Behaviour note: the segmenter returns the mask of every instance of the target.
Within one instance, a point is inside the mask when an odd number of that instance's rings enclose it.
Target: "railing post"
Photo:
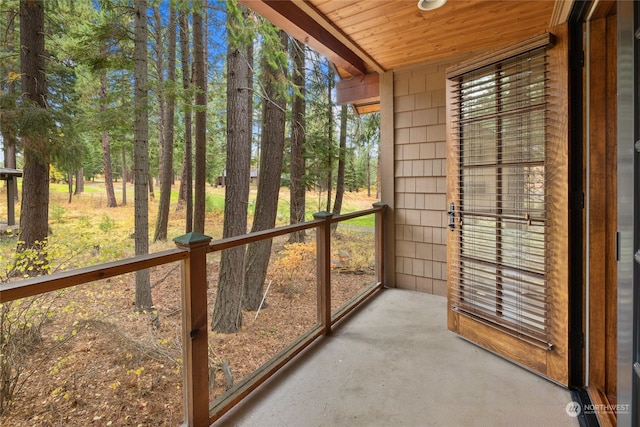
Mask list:
[[[207,286],[206,263],[207,248],[212,238],[196,232],[191,232],[174,239],[176,245],[189,251],[189,256],[182,262],[182,287],[183,355],[184,421],[187,426],[209,426],[208,332],[207,311]]]
[[[317,251],[317,265],[318,287],[317,291],[318,297],[318,320],[324,328],[324,334],[329,335],[331,331],[331,249],[330,245],[331,223],[332,213],[326,212],[318,212],[313,215],[315,219],[319,219],[324,221],[319,225],[316,235]]]
[[[384,280],[384,216],[386,204],[381,202],[377,202],[372,205],[377,208],[379,207],[383,209],[375,213],[375,272],[376,282],[382,284]]]

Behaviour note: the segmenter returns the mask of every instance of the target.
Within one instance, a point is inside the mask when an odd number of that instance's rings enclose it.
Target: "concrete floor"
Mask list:
[[[388,288],[335,328],[332,336],[321,339],[217,422],[216,425],[252,426],[481,426],[579,426],[577,419],[568,416],[565,409],[571,398],[568,391],[458,337],[446,329],[446,300],[442,297]]]

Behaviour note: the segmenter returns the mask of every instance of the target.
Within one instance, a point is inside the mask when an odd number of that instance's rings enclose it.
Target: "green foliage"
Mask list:
[[[99,225],[100,230],[104,232],[105,233],[107,233],[112,230],[115,226],[115,221],[110,218],[107,214],[103,214],[100,222]]]
[[[9,264],[7,269],[8,273],[6,278],[20,275],[26,278],[37,275],[50,273],[52,268],[48,251],[48,241],[35,241],[33,246],[25,246],[25,242],[18,242],[17,246],[21,249],[13,254],[13,263]]]
[[[50,207],[50,219],[58,223],[64,223],[63,216],[66,211],[64,208],[57,204],[51,204]]]
[[[16,104],[18,97],[18,93],[10,93],[3,91],[0,94],[0,127],[4,141],[8,141],[17,140],[19,132],[19,112],[16,108]]]
[[[257,28],[261,38],[260,50],[259,54],[261,59],[260,64],[262,66],[259,84],[262,86],[270,85],[274,88],[278,98],[284,99],[288,103],[291,97],[290,95],[292,83],[288,78],[288,51],[284,49],[280,34],[280,30],[272,24],[261,18],[260,24]],[[272,101],[263,94],[260,94],[269,102]]]
[[[252,44],[255,38],[256,30],[252,20],[246,18],[244,14],[246,11],[246,7],[238,4],[237,0],[231,0],[226,2],[227,8],[227,30],[229,43],[236,49],[242,49],[243,46],[247,46]]]
[[[213,213],[217,215],[223,215],[224,211],[224,198],[208,194],[205,197],[205,209],[206,213]]]
[[[67,178],[66,174],[59,170],[53,165],[50,165],[49,173],[50,179],[51,181],[56,183],[65,182]]]

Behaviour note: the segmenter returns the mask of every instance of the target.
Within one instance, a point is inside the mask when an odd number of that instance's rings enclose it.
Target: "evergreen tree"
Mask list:
[[[261,81],[264,88],[262,115],[262,126],[258,188],[255,206],[254,218],[251,231],[254,232],[275,227],[282,169],[285,133],[287,79],[287,50],[288,38],[283,30],[278,31],[269,23],[262,26],[263,39]],[[245,258],[245,266],[243,300],[243,307],[248,310],[257,310],[262,300],[262,292],[271,253],[271,238],[249,244]]]
[[[147,196],[149,169],[148,133],[148,114],[149,110],[148,99],[147,24],[147,0],[135,0],[134,9],[134,126],[134,173],[135,181],[134,185],[135,249],[136,255],[147,254],[149,249],[148,226],[148,194]],[[141,311],[150,310],[153,306],[151,291],[149,271],[145,270],[136,271],[136,282],[135,305],[137,310]]]
[[[194,193],[195,191],[193,226],[194,231],[204,233],[205,215],[206,158],[206,119],[207,95],[205,67],[205,46],[203,16],[207,1],[205,0],[200,0],[195,3],[200,7],[195,7],[192,15],[193,25],[193,57],[194,85],[196,90],[195,99],[196,110],[195,117],[195,180]]]
[[[170,89],[168,96],[166,98],[166,106],[164,122],[164,129],[162,153],[160,165],[160,196],[154,241],[167,239],[167,230],[170,204],[171,188],[173,177],[174,127],[175,101],[176,51],[176,11],[172,2],[169,11],[168,36],[168,45],[167,82]]]
[[[232,1],[227,3],[227,23],[228,33],[227,66],[227,155],[223,238],[245,234],[247,229],[247,210],[249,194],[251,150],[250,105],[251,92],[247,84],[249,78],[251,65],[247,60],[249,52],[249,46],[253,41],[253,33],[248,17],[249,13],[247,8]],[[242,326],[242,310],[243,270],[245,250],[244,246],[222,250],[218,286],[212,322],[212,330],[221,333],[234,333]]]
[[[293,93],[291,117],[290,180],[290,224],[305,222],[306,185],[305,174],[305,163],[304,152],[306,131],[305,126],[305,49],[304,45],[292,38],[290,45],[293,69],[291,78],[293,87]],[[289,243],[304,242],[306,232],[302,231],[291,233]]]
[[[24,158],[22,204],[20,218],[21,232],[17,250],[35,249],[41,253],[31,273],[34,274],[46,272],[45,261],[48,230],[50,145],[49,136],[53,123],[46,104],[47,88],[45,65],[45,39],[44,0],[20,0],[20,36],[21,84],[24,124],[21,129]]]

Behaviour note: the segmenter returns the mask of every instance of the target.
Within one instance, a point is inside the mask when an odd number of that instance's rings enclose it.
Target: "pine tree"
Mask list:
[[[251,93],[247,84],[249,79],[251,64],[247,63],[249,45],[253,42],[253,33],[249,28],[247,7],[238,6],[236,2],[228,2],[227,25],[229,31],[227,53],[227,156],[223,238],[245,234],[247,229],[247,210],[249,194],[251,155],[250,101]],[[242,287],[245,247],[237,247],[224,250],[221,255],[219,281],[212,322],[212,330],[221,333],[234,333],[242,326]]]
[[[295,224],[305,221],[306,187],[305,176],[305,168],[304,149],[306,136],[305,113],[305,46],[294,39],[292,39],[290,45],[293,68],[291,79],[295,90],[292,101],[291,124],[290,177],[290,223]],[[302,231],[291,233],[289,243],[304,242],[306,232]]]
[[[147,0],[135,0],[134,11],[134,104],[134,180],[135,252],[138,255],[148,254],[149,249],[148,220],[148,194],[147,196],[149,169],[148,134],[148,92],[147,29]],[[136,271],[136,282],[135,305],[138,311],[150,310],[153,306],[150,282],[149,269]]]
[[[46,99],[47,89],[45,66],[44,0],[20,0],[20,38],[21,80],[23,99],[26,106],[23,114],[28,115],[30,123],[37,125],[22,129],[22,142],[24,158],[22,204],[20,219],[21,230],[18,251],[23,251],[31,248],[40,252],[37,263],[31,271],[32,275],[45,272],[46,242],[48,234],[49,180],[49,170],[50,158],[48,140],[49,131],[52,125],[50,116],[47,111]]]

